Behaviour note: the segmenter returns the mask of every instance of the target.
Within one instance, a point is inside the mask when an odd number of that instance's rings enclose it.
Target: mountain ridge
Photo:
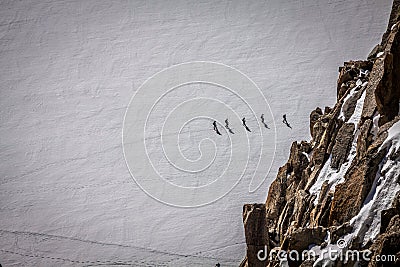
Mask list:
[[[345,62],[339,69],[339,76],[337,86],[337,102],[334,107],[317,108],[310,113],[310,125],[311,141],[294,142],[291,147],[288,162],[279,169],[277,176],[270,186],[266,202],[262,204],[246,204],[243,208],[243,218],[247,248],[247,256],[239,266],[352,266],[357,263],[361,266],[397,266],[400,262],[400,251],[397,246],[400,242],[400,159],[399,142],[400,56],[400,0],[394,0],[387,30],[382,37],[382,42],[373,49],[366,60]],[[268,258],[262,262],[258,257],[261,250],[302,251],[319,251],[326,248],[339,248],[336,244],[340,240],[345,240],[346,249],[361,251],[368,250],[374,258],[380,255],[396,255],[397,260],[392,262],[364,261],[351,260],[346,262],[321,257],[313,260],[298,261]]]

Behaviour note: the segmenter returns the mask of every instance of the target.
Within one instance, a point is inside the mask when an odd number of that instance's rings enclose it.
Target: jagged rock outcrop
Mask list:
[[[310,244],[315,244],[320,245],[323,243],[327,233],[327,229],[323,227],[319,227],[311,228],[308,227],[304,228],[296,228],[293,232],[286,236],[284,241],[282,243],[282,249],[289,250],[293,250],[302,251],[307,249]]]
[[[269,247],[268,229],[266,225],[265,218],[265,204],[248,204],[243,206],[243,222],[245,227],[245,231],[247,248],[247,259],[246,264],[241,265],[243,266],[265,267],[267,262],[265,261],[261,261],[257,258],[257,254],[259,250],[265,250],[265,247]]]
[[[357,81],[359,74],[360,76],[360,70],[363,70],[362,76],[368,76],[368,75],[372,68],[373,64],[371,61],[352,61],[348,62],[345,62],[343,67],[339,67],[339,75],[337,89],[337,98],[339,99],[343,97],[346,93],[349,88],[351,89],[355,86],[348,82],[355,80],[356,79]]]
[[[337,185],[333,198],[333,201],[330,213],[330,220],[329,225],[339,225],[348,221],[358,213],[367,195],[371,189],[374,180],[377,174],[379,167],[379,165],[385,155],[386,151],[379,149],[388,135],[387,130],[399,119],[395,119],[382,127],[374,143],[369,146],[365,155],[359,160],[356,159],[345,176],[345,182],[341,184]]]
[[[347,158],[350,151],[351,146],[353,139],[353,134],[355,129],[355,125],[352,123],[345,123],[339,130],[337,135],[335,144],[334,144],[332,152],[332,156],[331,167],[335,169],[336,169],[340,168]]]
[[[265,206],[245,205],[243,218],[255,218],[245,221],[246,240],[248,247],[248,257],[243,261],[243,266],[279,266],[279,261],[273,260],[260,264],[254,256],[259,246],[265,245],[270,249],[279,249],[289,252],[293,250],[306,250],[313,246],[317,246],[321,249],[337,242],[340,238],[347,237],[351,247],[361,250],[369,249],[376,255],[384,253],[388,255],[392,253],[399,255],[400,217],[399,195],[391,208],[382,211],[381,216],[380,231],[367,242],[366,234],[376,233],[374,228],[368,224],[361,227],[356,223],[363,218],[362,210],[373,198],[383,179],[393,178],[393,171],[388,178],[387,169],[381,170],[386,162],[398,162],[400,152],[392,150],[385,143],[393,126],[399,121],[400,83],[400,0],[394,0],[388,28],[380,44],[376,46],[365,61],[348,61],[340,68],[337,86],[337,102],[333,108],[316,108],[310,115],[310,141],[294,142],[291,147],[288,162],[279,169],[277,176],[270,186]],[[289,266],[312,266],[315,260],[289,262]],[[354,261],[345,264],[336,262],[334,266],[354,266]],[[376,266],[393,266],[370,262],[363,265]],[[396,178],[393,183],[400,184],[400,178]],[[383,205],[377,205],[376,209],[384,209]],[[260,229],[260,233],[254,234],[255,229]],[[369,218],[369,222],[377,220]],[[257,207],[261,210],[254,212]]]
[[[395,256],[396,260],[380,261],[371,261],[367,267],[373,267],[400,266],[400,251],[399,247],[400,241],[400,194],[398,194],[393,204],[393,207],[389,209],[382,212],[382,219],[380,233],[376,240],[370,249],[373,254],[372,258],[381,257],[383,255],[392,257]]]
[[[384,51],[385,55],[381,63],[384,65],[383,70],[384,70],[382,79],[375,91],[375,97],[377,105],[378,110],[381,115],[379,122],[380,126],[394,119],[394,117],[398,115],[399,111],[400,85],[398,82],[400,78],[400,36],[398,33],[398,29],[400,25],[395,25],[392,31],[389,35],[388,42],[386,47]]]

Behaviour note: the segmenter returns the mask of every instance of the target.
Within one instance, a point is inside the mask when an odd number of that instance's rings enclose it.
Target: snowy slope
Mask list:
[[[244,255],[244,239],[241,215],[243,203],[264,201],[266,189],[285,160],[292,140],[309,139],[309,112],[317,106],[331,105],[335,102],[337,67],[345,60],[365,57],[379,39],[386,26],[391,0],[373,1],[281,1],[255,1],[133,1],[46,1],[35,3],[28,1],[0,1],[0,77],[1,81],[0,102],[0,263],[4,266],[74,266],[130,264],[136,266],[214,266],[217,260],[225,266],[237,266]],[[143,192],[133,180],[125,163],[121,141],[124,114],[131,98],[146,79],[167,67],[194,60],[204,60],[223,63],[241,71],[257,84],[269,103],[277,126],[277,148],[270,174],[261,189],[252,194],[248,193],[249,179],[244,179],[226,196],[214,203],[198,208],[186,209],[169,206],[156,201]],[[198,141],[213,134],[211,126],[195,124],[183,131],[183,148],[188,158],[196,159]],[[227,154],[223,149],[207,177],[196,177],[198,183],[209,183],[218,174]],[[177,102],[200,96],[190,90],[186,94],[171,95],[164,109],[170,112]],[[167,165],[162,171],[177,183],[187,183],[185,174],[170,172]],[[281,123],[281,117],[286,112],[292,130]],[[208,104],[194,106],[195,111],[207,110]],[[231,123],[235,130],[243,130],[239,121]],[[217,91],[218,96],[228,103],[230,98]],[[223,121],[226,114],[216,114],[218,120]],[[256,134],[248,140],[256,144]],[[231,106],[239,105],[237,100],[232,99]],[[201,151],[208,156],[212,148]],[[154,143],[155,161],[158,154]],[[256,121],[249,119],[248,124],[253,125]],[[209,88],[197,92],[206,93]],[[257,96],[247,95],[250,100]]]

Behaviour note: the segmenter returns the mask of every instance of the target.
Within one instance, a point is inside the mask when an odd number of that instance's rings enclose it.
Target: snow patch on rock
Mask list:
[[[316,195],[316,198],[314,200],[314,205],[317,205],[322,185],[326,180],[330,186],[331,190],[334,190],[337,184],[344,182],[344,176],[350,166],[356,155],[357,143],[359,133],[357,128],[351,147],[347,161],[340,167],[339,171],[330,167],[331,163],[331,155],[321,170],[319,175],[315,183],[310,189],[310,195]],[[360,120],[364,103],[366,92],[364,91],[360,98],[357,102],[355,110],[353,114],[350,118],[348,122],[357,125]]]
[[[366,199],[362,208],[358,215],[353,218],[350,222],[354,227],[355,231],[351,235],[360,237],[364,244],[373,239],[379,234],[380,222],[381,217],[380,214],[383,210],[390,208],[392,201],[400,189],[400,185],[396,182],[400,174],[400,163],[398,158],[393,158],[390,156],[399,151],[400,145],[400,122],[397,122],[389,129],[387,138],[380,149],[387,149],[387,153],[380,165],[380,167],[369,194]]]

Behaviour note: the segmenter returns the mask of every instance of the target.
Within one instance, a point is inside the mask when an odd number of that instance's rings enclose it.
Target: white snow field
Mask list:
[[[337,69],[346,60],[363,59],[378,42],[386,28],[392,0],[353,0],[181,1],[48,1],[0,1],[0,265],[5,266],[191,266],[237,266],[245,254],[245,248],[242,220],[243,203],[264,202],[270,182],[274,179],[279,166],[286,162],[291,142],[309,138],[309,113],[317,106],[333,105],[336,98]],[[158,173],[171,183],[185,187],[210,185],[226,170],[234,176],[244,172],[241,159],[249,160],[249,167],[234,189],[214,202],[194,208],[168,205],[147,195],[133,179],[125,161],[121,139],[125,113],[132,97],[148,78],[168,67],[190,61],[212,61],[230,66],[242,72],[258,86],[271,107],[272,114],[266,105],[258,104],[259,96],[251,92],[237,97],[211,85],[186,86],[162,98],[152,113],[150,131],[143,135],[143,128],[139,126],[135,142],[147,142],[149,159],[155,163]],[[208,169],[195,175],[171,166],[160,150],[161,137],[180,146],[182,151],[172,151],[173,161],[180,152],[188,164],[204,157],[206,166],[202,160],[196,167]],[[276,123],[276,154],[270,172],[258,190],[249,194],[249,184],[261,154],[272,160],[274,139],[273,117]],[[172,130],[163,135],[159,132],[165,117],[183,102],[192,116],[208,116],[186,124],[172,120]],[[208,97],[208,93],[236,112],[237,117],[209,101],[200,101],[190,106],[191,100]],[[137,157],[137,164],[129,165],[130,170],[148,181],[146,165],[142,165],[143,158]],[[154,92],[149,90],[147,99],[145,90],[141,100],[144,106],[153,106]],[[266,138],[266,150],[248,150],[249,146],[256,147],[262,133]],[[228,113],[234,133],[229,135],[222,126]],[[255,127],[262,112],[270,129]],[[218,121],[223,136],[217,136],[212,129],[212,118]],[[239,120],[246,115],[248,125],[254,132],[246,133]],[[261,161],[259,166],[267,172],[272,162]],[[243,107],[242,98],[256,104],[249,109]],[[286,114],[292,130],[282,123],[282,114]],[[234,150],[229,147],[229,137],[239,144]],[[240,159],[229,166],[230,157]],[[169,193],[160,190],[160,199]],[[251,108],[256,112],[256,118],[250,115]],[[258,182],[264,179],[257,174]]]

